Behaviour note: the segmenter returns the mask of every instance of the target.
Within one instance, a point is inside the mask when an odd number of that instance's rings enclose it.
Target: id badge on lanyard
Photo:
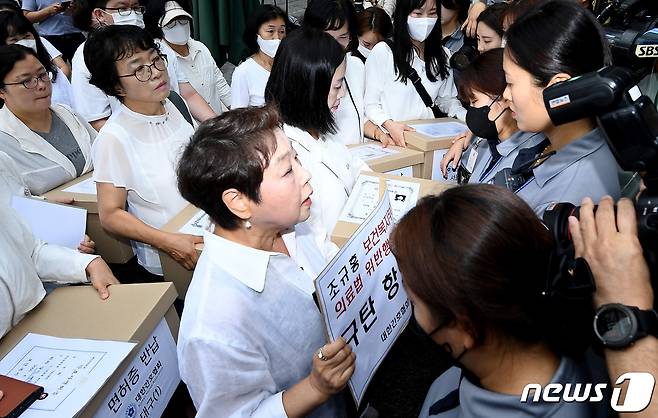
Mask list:
[[[469,157],[466,164],[466,170],[470,173],[472,173],[477,160],[478,154],[478,150],[479,146],[482,141],[482,138],[479,138],[474,145],[469,155]]]

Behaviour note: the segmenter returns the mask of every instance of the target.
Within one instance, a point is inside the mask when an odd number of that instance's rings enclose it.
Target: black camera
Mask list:
[[[658,3],[654,0],[603,0],[597,1],[594,11],[598,21],[603,25],[606,37],[610,45],[614,65],[624,66],[631,69],[640,77],[646,74],[653,65],[653,60],[647,58],[658,58],[658,31],[653,30],[658,27]]]
[[[544,103],[553,124],[559,125],[586,117],[596,117],[597,122],[621,168],[625,170],[639,172],[645,183],[646,189],[639,195],[635,205],[638,219],[638,228],[640,241],[653,278],[658,277],[658,262],[656,256],[658,252],[658,112],[650,99],[642,94],[635,84],[637,80],[635,72],[631,69],[620,67],[606,67],[598,71],[586,74],[554,85],[544,90]],[[569,203],[555,203],[546,210],[543,218],[546,225],[551,231],[556,243],[556,254],[560,261],[555,264],[553,273],[555,277],[572,273],[575,261],[573,246],[568,226],[568,216],[579,216],[579,208]],[[581,277],[579,281],[587,281]]]
[[[471,38],[464,36],[464,43],[461,48],[452,55],[450,59],[450,66],[454,69],[458,71],[462,71],[468,67],[471,63],[477,56],[479,52],[477,48],[477,41],[475,38]]]

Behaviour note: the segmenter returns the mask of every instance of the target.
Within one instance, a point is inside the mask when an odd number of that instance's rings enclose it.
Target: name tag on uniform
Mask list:
[[[470,173],[472,173],[477,159],[478,153],[477,146],[475,146],[471,151],[468,158],[466,166],[466,170]]]

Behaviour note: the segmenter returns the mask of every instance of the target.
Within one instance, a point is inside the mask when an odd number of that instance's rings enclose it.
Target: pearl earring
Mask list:
[[[245,228],[247,229],[251,229],[252,225],[250,221],[248,220],[246,220],[244,224]]]

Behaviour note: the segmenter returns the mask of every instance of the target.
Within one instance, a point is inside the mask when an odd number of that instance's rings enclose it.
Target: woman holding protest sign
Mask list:
[[[178,184],[183,197],[207,213],[215,224],[214,231],[204,233],[204,248],[187,293],[178,342],[178,356],[181,375],[189,389],[199,417],[233,416],[342,417],[345,413],[340,397],[333,396],[344,388],[354,371],[356,357],[342,338],[325,345],[322,320],[313,298],[313,280],[327,262],[302,222],[309,218],[311,203],[310,173],[301,166],[289,141],[280,127],[279,116],[274,106],[233,110],[201,125],[182,155],[178,170]]]

